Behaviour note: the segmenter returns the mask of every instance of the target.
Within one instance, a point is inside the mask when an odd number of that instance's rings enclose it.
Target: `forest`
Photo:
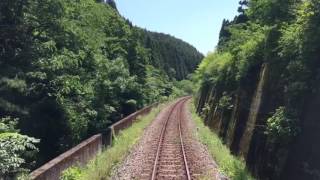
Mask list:
[[[88,137],[104,130],[110,125],[125,116],[149,104],[166,100],[171,96],[182,96],[180,80],[187,85],[188,74],[195,70],[203,57],[194,47],[181,40],[168,35],[148,31],[135,26],[128,20],[122,17],[118,12],[114,1],[103,2],[94,0],[0,0],[0,170],[0,176],[7,176],[12,177],[20,173],[34,169]]]
[[[320,88],[319,90],[320,70],[320,0],[242,0],[238,10],[239,14],[232,21],[224,20],[221,28],[220,39],[215,51],[207,55],[199,66],[195,75],[200,88],[197,98],[197,111],[205,119],[205,123],[218,133],[234,154],[245,160],[250,171],[259,179],[320,179],[320,164],[319,153],[320,147],[317,141],[320,136],[319,130],[320,126],[319,122]]]

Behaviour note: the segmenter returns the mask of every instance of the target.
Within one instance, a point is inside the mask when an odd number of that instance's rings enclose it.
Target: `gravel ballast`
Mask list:
[[[116,167],[112,179],[117,180],[150,179],[152,172],[160,136],[162,128],[171,112],[176,113],[173,109],[176,102],[171,104],[170,104],[163,109],[146,129],[143,135],[139,141],[130,152],[129,154],[121,164]],[[218,173],[217,165],[209,154],[205,146],[198,141],[196,135],[197,129],[191,117],[191,114],[188,110],[187,103],[181,103],[181,116],[174,116],[181,118],[181,124],[182,136],[185,149],[186,157],[189,169],[192,179],[223,179],[219,172]],[[176,124],[171,122],[168,125],[167,129],[171,131],[178,129],[173,127]],[[173,177],[169,179],[186,179],[183,177],[179,176]],[[179,120],[177,118],[173,118],[171,121]]]

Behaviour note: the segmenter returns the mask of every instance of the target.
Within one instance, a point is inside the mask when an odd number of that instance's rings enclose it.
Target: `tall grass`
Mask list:
[[[190,108],[192,114],[192,118],[194,121],[197,127],[197,131],[196,135],[200,142],[206,146],[209,152],[212,157],[216,162],[220,171],[231,179],[234,180],[252,180],[254,179],[247,170],[244,162],[238,158],[232,155],[228,147],[223,144],[219,137],[206,126],[204,125],[203,121],[196,113],[195,107],[194,107],[193,103],[189,103],[189,110]]]
[[[84,168],[74,167],[67,169],[63,174],[61,179],[64,180],[106,180],[111,178],[114,168],[120,163],[121,163],[128,154],[131,148],[138,142],[140,138],[143,134],[144,130],[152,121],[160,111],[162,106],[158,106],[160,107],[154,108],[147,116],[138,117],[138,121],[128,128],[120,132],[115,139],[113,143],[112,147],[106,150],[99,155]]]

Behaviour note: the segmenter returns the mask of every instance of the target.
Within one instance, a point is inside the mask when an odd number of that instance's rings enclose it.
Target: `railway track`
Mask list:
[[[186,97],[178,100],[174,103],[167,106],[161,111],[146,130],[140,141],[134,149],[128,156],[124,162],[116,171],[112,179],[115,180],[130,180],[134,179],[145,180],[181,180],[200,179],[208,177],[211,179],[221,179],[217,170],[216,165],[204,147],[194,137],[193,131],[196,129],[190,118],[190,115],[187,110],[186,101],[190,98]]]
[[[181,116],[183,104],[189,99],[187,98],[183,98],[176,103],[170,111],[166,120],[163,126],[158,140],[156,153],[153,166],[151,180],[172,179],[176,179],[191,180],[191,176],[187,160],[182,130],[182,114]]]

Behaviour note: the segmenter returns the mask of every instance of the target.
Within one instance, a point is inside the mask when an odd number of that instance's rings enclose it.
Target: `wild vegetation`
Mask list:
[[[203,119],[197,115],[193,102],[189,104],[190,111],[192,114],[192,118],[196,125],[197,129],[196,136],[202,144],[206,146],[210,154],[217,163],[218,164],[218,168],[221,174],[233,180],[253,180],[253,178],[247,170],[244,162],[231,154],[231,153],[227,146],[223,144],[223,143],[216,133],[212,132],[208,127],[204,125]],[[210,177],[203,177],[203,179],[210,179]]]
[[[9,177],[13,177],[17,174],[24,173],[27,169],[22,168],[24,167],[32,167],[28,164],[24,158],[32,158],[32,156],[38,150],[34,144],[39,142],[39,140],[23,135],[19,134],[19,130],[16,129],[17,119],[11,119],[10,117],[0,118],[0,160],[1,158],[0,165],[0,177],[8,176]]]
[[[177,91],[175,87],[176,79],[180,80],[186,78],[188,73],[195,69],[202,56],[196,49],[178,39],[165,35],[145,31],[133,26],[118,13],[114,1],[108,1],[108,4],[93,0],[80,0],[76,1],[64,0],[1,0],[0,5],[0,111],[1,124],[0,139],[2,152],[3,148],[12,149],[5,154],[1,153],[0,164],[8,168],[0,173],[15,173],[20,167],[31,169],[35,167],[26,167],[34,160],[24,155],[29,150],[40,149],[36,156],[36,167],[40,165],[88,137],[103,130],[112,123],[120,119],[124,116],[148,104],[165,99]],[[15,159],[14,167],[8,167],[9,157]],[[12,143],[9,147],[3,147],[2,142],[8,142],[9,136]],[[19,133],[27,135],[36,139],[21,135],[14,129],[20,129]],[[156,36],[161,36],[165,41],[160,41]],[[184,69],[179,69],[182,63]],[[193,56],[187,57],[188,52]]]
[[[246,161],[250,170],[258,177],[264,179],[319,179],[319,165],[314,158],[319,156],[313,151],[320,148],[312,145],[312,139],[320,137],[316,127],[309,124],[319,124],[313,120],[318,116],[317,112],[313,107],[319,104],[319,77],[320,61],[319,57],[320,47],[320,1],[316,0],[240,0],[239,15],[231,21],[224,20],[220,34],[220,40],[215,52],[211,53],[204,59],[196,73],[200,86],[200,92],[198,98],[198,112],[204,115],[206,123],[218,133],[223,140],[231,149],[233,153],[241,155]]]

